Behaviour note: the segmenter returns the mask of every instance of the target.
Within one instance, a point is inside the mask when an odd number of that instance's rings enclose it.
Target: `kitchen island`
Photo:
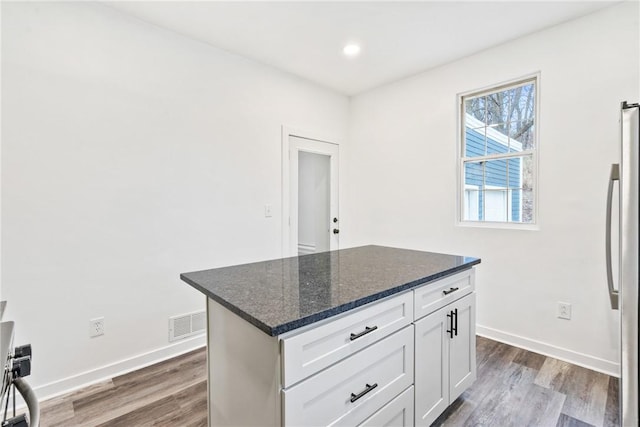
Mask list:
[[[209,395],[209,425],[260,425],[281,426],[318,425],[428,425],[475,380],[475,290],[473,266],[481,261],[475,258],[377,246],[354,248],[182,274],[181,279],[207,295]]]

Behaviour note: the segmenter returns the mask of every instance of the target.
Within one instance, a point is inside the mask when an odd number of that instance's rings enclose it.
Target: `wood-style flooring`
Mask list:
[[[206,356],[204,348],[186,354],[91,386],[41,403],[41,427],[88,427],[125,426],[129,427],[156,426],[188,427],[207,426]]]
[[[494,426],[587,427],[591,426],[602,427],[619,426],[618,401],[618,379],[578,366],[481,337],[477,337],[477,381],[434,422],[432,426],[464,426],[485,427]]]
[[[435,421],[433,426],[514,427],[534,426],[569,427],[606,427],[619,425],[617,379],[584,368],[484,338],[477,337],[477,364],[478,380]],[[41,425],[73,427],[112,426],[207,426],[206,379],[206,358],[204,348],[187,354],[41,403]]]

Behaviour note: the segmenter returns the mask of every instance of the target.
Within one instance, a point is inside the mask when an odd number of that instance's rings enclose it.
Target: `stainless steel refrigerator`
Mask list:
[[[621,155],[620,162],[612,165],[610,174],[607,201],[607,226],[606,235],[607,279],[612,309],[620,309],[621,339],[620,361],[621,365],[620,394],[621,426],[639,426],[639,382],[638,355],[639,331],[638,315],[639,301],[639,274],[640,252],[639,248],[640,182],[639,178],[640,160],[640,105],[623,102],[621,106]],[[619,217],[617,221],[619,225],[614,232],[619,234],[612,239],[612,226],[615,222],[613,205],[615,181],[619,181],[618,185]],[[612,244],[615,240],[619,241],[618,256],[614,258]],[[617,281],[613,276],[617,269]]]

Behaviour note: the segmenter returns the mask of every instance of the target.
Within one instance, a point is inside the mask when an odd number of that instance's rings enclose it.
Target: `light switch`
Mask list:
[[[270,204],[266,204],[264,207],[264,214],[265,218],[273,217],[272,216],[272,208]]]

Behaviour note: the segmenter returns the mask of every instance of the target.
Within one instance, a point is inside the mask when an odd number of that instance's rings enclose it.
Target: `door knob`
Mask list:
[[[339,234],[340,230],[339,232],[339,229],[333,229],[333,234]]]
[[[333,220],[334,223],[337,223],[338,222],[338,218],[336,217],[334,217]]]

